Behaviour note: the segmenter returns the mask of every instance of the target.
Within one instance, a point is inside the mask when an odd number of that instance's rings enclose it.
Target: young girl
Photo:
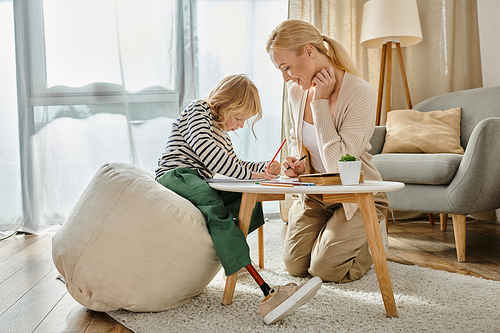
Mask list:
[[[262,115],[258,91],[254,84],[244,75],[232,75],[223,79],[210,91],[205,99],[195,101],[188,105],[173,124],[171,133],[156,170],[156,181],[192,202],[204,214],[215,249],[227,277],[245,267],[260,286],[266,297],[259,307],[266,324],[272,324],[312,298],[323,282],[318,278],[312,279],[303,285],[289,284],[271,289],[262,279],[251,264],[248,245],[244,234],[234,221],[238,215],[242,194],[213,190],[204,179],[213,177],[216,173],[240,179],[271,179],[280,172],[280,162],[252,162],[240,160],[235,154],[228,132],[242,128],[247,120],[255,116],[252,126]],[[251,232],[264,224],[262,205],[257,203],[254,209],[249,230]]]

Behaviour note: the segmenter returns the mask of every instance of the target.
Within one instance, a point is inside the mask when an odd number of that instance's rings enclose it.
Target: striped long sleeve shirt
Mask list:
[[[229,134],[214,124],[211,113],[210,107],[204,100],[197,100],[188,105],[174,122],[165,150],[158,163],[158,167],[155,171],[157,179],[170,170],[180,167],[186,167],[197,171],[202,178],[212,178],[216,173],[240,179],[250,179],[252,172],[264,172],[266,162],[253,162],[240,160],[235,154]]]

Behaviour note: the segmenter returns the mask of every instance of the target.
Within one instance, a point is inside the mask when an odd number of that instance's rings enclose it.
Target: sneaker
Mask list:
[[[322,279],[316,276],[305,283],[298,285],[295,283],[289,283],[283,286],[274,287],[261,303],[259,307],[263,317],[265,324],[272,324],[281,319],[296,309],[304,304],[312,298],[320,288],[322,284]]]

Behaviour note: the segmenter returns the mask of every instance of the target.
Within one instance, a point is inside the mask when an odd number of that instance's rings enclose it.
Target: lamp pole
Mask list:
[[[400,42],[394,37],[382,44],[382,50],[380,71],[378,97],[377,102],[376,125],[379,126],[381,117],[381,110],[384,87],[384,79],[385,73],[387,73],[386,78],[385,91],[386,89],[386,115],[391,109],[391,90],[392,68],[392,44],[394,43],[396,47],[402,80],[408,109],[412,109],[412,103],[403,59]]]

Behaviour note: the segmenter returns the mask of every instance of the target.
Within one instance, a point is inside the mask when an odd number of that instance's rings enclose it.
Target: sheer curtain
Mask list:
[[[2,51],[0,53],[0,115],[1,119],[0,124],[0,178],[0,239],[11,234],[16,231],[23,221],[23,214],[20,167],[21,163],[19,153],[19,130],[17,110],[16,83],[15,43],[14,32],[13,7],[12,1],[0,1],[0,43]]]
[[[268,38],[273,29],[281,22],[287,18],[287,0],[239,0],[235,1],[219,0],[197,0],[197,23],[199,74],[199,91],[201,96],[208,92],[221,78],[233,74],[245,73],[256,85],[259,90],[263,112],[263,118],[255,125],[254,129],[257,139],[253,135],[250,127],[246,126],[235,133],[230,133],[236,152],[240,158],[251,160],[268,160],[273,157],[280,144],[283,81],[279,72],[273,65],[265,49]]]
[[[12,1],[0,0],[0,77],[0,118],[0,173],[3,179],[0,185],[0,237],[16,230],[37,233],[54,231],[64,220],[99,167],[106,162],[123,162],[135,164],[153,173],[168,136],[171,124],[185,104],[190,100],[201,97],[225,75],[245,72],[260,88],[265,118],[255,127],[259,139],[256,143],[250,132],[242,131],[235,139],[235,147],[240,157],[247,159],[270,159],[279,145],[280,136],[282,85],[267,77],[269,60],[265,51],[265,42],[272,28],[287,16],[285,0],[241,0],[235,1],[155,0],[137,1],[109,0],[50,0]],[[259,20],[266,17],[265,25]]]
[[[106,162],[122,162],[133,163],[152,173],[166,138],[166,130],[178,111],[181,96],[195,90],[189,88],[189,78],[182,79],[184,54],[181,46],[184,42],[183,22],[190,19],[192,8],[183,8],[180,2],[155,0],[143,1],[139,7],[134,1],[96,0],[87,1],[69,0],[14,1],[14,18],[16,42],[18,91],[19,137],[20,146],[23,231],[44,232],[61,224],[99,167]]]

